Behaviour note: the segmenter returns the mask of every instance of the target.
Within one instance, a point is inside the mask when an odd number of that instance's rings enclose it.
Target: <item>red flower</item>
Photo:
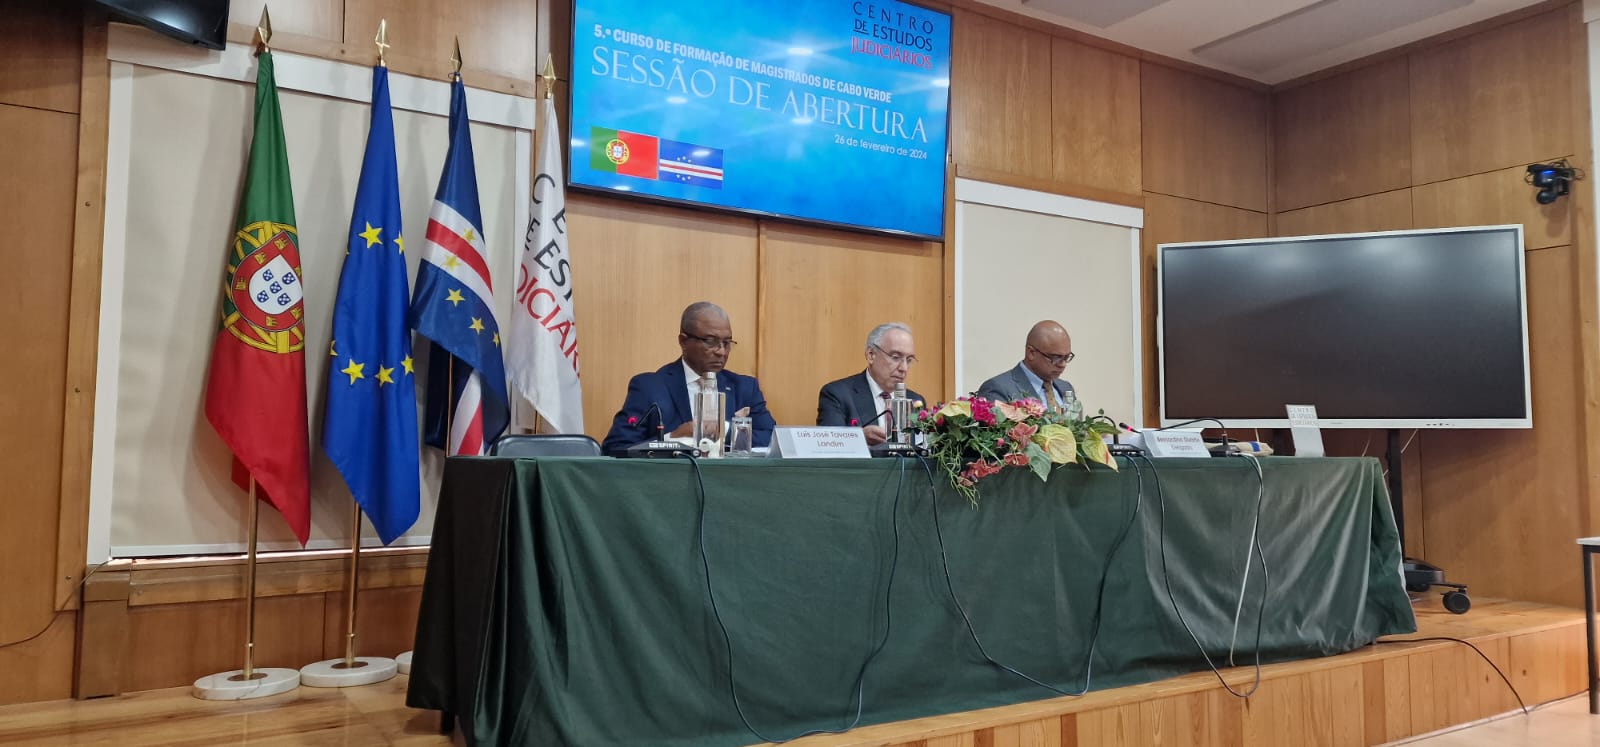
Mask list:
[[[1038,427],[1035,425],[1024,423],[1017,423],[1008,431],[1008,435],[1015,441],[1025,443],[1037,433]]]
[[[640,420],[636,417],[630,416],[627,420],[627,424],[630,426],[636,425]]]
[[[1010,453],[1004,459],[1005,463],[1010,466],[1017,467],[1025,467],[1029,466],[1029,459],[1026,454],[1020,453]]]
[[[974,420],[983,425],[990,426],[994,425],[995,421],[995,417],[992,405],[988,400],[981,398],[975,398],[972,402],[972,413]]]
[[[975,477],[980,478],[989,476],[997,473],[1001,470],[1001,466],[996,463],[992,463],[986,460],[981,459],[972,463],[971,469]]]
[[[1005,438],[996,438],[996,444],[997,448],[1003,448],[1006,446],[1007,442]]]

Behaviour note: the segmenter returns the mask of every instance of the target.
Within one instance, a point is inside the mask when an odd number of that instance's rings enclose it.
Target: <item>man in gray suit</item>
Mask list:
[[[904,382],[912,365],[917,362],[910,328],[903,323],[891,322],[876,326],[868,335],[865,348],[866,371],[825,384],[820,390],[817,420],[819,426],[862,426],[869,445],[882,444],[887,438],[887,421],[877,416],[888,407],[888,398],[896,384]],[[908,389],[906,394],[914,403],[922,400],[921,395]]]
[[[992,401],[1009,401],[1027,398],[1037,399],[1053,411],[1060,410],[1067,395],[1074,392],[1072,385],[1060,377],[1068,363],[1075,357],[1070,336],[1061,324],[1046,319],[1037,323],[1030,329],[1026,341],[1024,358],[1017,366],[985,381],[976,391],[976,395]]]

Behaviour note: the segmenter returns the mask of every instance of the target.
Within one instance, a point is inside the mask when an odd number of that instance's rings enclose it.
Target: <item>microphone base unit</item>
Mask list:
[[[672,441],[645,441],[629,447],[620,455],[626,458],[675,458],[682,454],[693,456],[701,456],[701,452],[694,447]]]
[[[926,451],[915,445],[890,442],[886,442],[869,447],[869,452],[872,457],[877,458],[908,457],[918,457],[924,455]]]

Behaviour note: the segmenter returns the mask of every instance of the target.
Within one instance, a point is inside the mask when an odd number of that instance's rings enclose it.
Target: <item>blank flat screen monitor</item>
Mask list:
[[[1323,427],[1373,428],[1528,428],[1532,426],[1522,228],[1513,225],[1160,245],[1158,261],[1161,409],[1164,426],[1196,418],[1215,418],[1235,427],[1287,427],[1285,404],[1314,404]]]

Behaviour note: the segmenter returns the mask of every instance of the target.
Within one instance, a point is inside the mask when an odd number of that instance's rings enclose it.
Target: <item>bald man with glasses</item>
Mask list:
[[[690,436],[693,431],[691,397],[710,384],[706,377],[713,373],[716,389],[726,394],[726,411],[729,416],[746,415],[752,418],[753,444],[758,447],[768,447],[775,425],[756,378],[735,373],[723,368],[736,342],[733,338],[730,319],[723,309],[709,302],[696,302],[685,309],[680,319],[679,343],[682,356],[655,371],[635,375],[630,381],[623,406],[614,417],[612,426],[601,446],[605,454],[617,454],[636,444],[654,438],[658,430],[670,437]]]
[[[1076,395],[1072,385],[1061,377],[1066,367],[1075,357],[1070,336],[1061,324],[1046,319],[1035,324],[1028,333],[1023,360],[1016,367],[986,380],[976,391],[975,395],[994,401],[1012,401],[1020,399],[1035,399],[1044,403],[1050,411],[1060,411],[1068,394]]]
[[[820,389],[817,420],[818,426],[862,426],[869,446],[885,442],[888,434],[888,416],[878,417],[888,406],[888,398],[896,385],[904,382],[911,368],[917,361],[911,329],[903,323],[892,322],[878,325],[868,334],[865,347],[866,368],[863,372],[828,383]],[[908,389],[906,394],[914,402],[922,400],[921,395]]]

